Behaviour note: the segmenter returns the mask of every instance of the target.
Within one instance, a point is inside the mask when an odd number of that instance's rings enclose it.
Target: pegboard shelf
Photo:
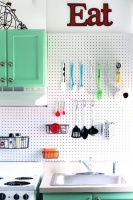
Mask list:
[[[67,134],[69,129],[69,124],[59,124],[60,128],[60,130],[56,133],[52,133],[51,128],[50,130],[50,126],[53,124],[48,124],[44,125],[46,126],[46,133],[49,134]]]
[[[57,159],[59,156],[59,151],[49,151],[47,152],[43,152],[43,158],[46,159]]]
[[[29,138],[28,136],[16,137],[11,137],[13,138],[9,137],[5,137],[4,136],[0,137],[0,149],[27,149],[29,146]]]
[[[83,102],[88,103],[86,102],[90,103],[94,103],[98,101],[93,100],[89,100],[83,99],[85,100],[81,99],[82,100],[78,99],[74,99],[73,101],[72,99],[72,102],[81,103],[85,103]]]
[[[46,159],[57,159],[59,157],[59,153],[58,148],[44,148],[42,154],[43,154],[43,158]]]

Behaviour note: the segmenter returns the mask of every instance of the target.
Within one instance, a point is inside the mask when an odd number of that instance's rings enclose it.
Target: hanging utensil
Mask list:
[[[98,77],[98,90],[96,94],[97,99],[100,100],[102,98],[103,94],[101,87],[101,68],[99,63],[98,66],[98,71],[97,69]]]
[[[74,138],[80,138],[81,137],[80,130],[80,129],[77,125],[77,114],[78,104],[76,101],[75,106],[75,125],[73,129],[72,128],[72,133],[71,137]]]
[[[64,116],[65,114],[65,101],[62,101],[62,112],[61,112]]]
[[[90,91],[89,92],[91,95],[92,97],[92,82],[93,72],[93,68],[91,63],[91,59],[89,62],[89,79],[90,83],[89,81],[90,85]]]
[[[106,84],[107,96],[109,97],[110,96],[110,92],[109,88],[110,84],[109,72],[109,68],[108,59],[107,61],[107,65],[106,78]]]
[[[84,90],[84,66],[81,62],[80,67],[80,84],[79,89],[82,93]]]
[[[56,102],[56,107],[55,116],[58,117],[60,116],[59,107],[59,101]]]
[[[116,63],[116,82],[119,83],[121,82],[121,74],[120,73],[121,63]]]
[[[63,72],[62,76],[63,74],[61,85],[61,89],[62,91],[66,91],[66,86],[65,73],[65,63],[63,63]]]
[[[83,127],[80,132],[81,133],[81,137],[84,139],[86,139],[88,136],[88,130],[85,125],[86,123],[86,102],[84,102],[83,105],[83,114],[82,119],[83,123]]]
[[[94,126],[94,120],[93,122],[94,118],[94,103],[92,103],[92,125],[90,129],[89,128],[88,132],[90,135],[94,135],[98,133],[98,131]]]
[[[71,90],[73,91],[77,91],[77,85],[75,84],[74,75],[75,71],[74,68],[74,64],[72,62],[70,70],[71,84]]]

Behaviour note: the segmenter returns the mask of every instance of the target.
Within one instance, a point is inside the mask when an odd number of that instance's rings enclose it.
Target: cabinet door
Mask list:
[[[45,68],[46,50],[44,47],[46,46],[45,42],[45,34],[46,34],[44,30],[8,30],[7,33],[7,47],[8,51],[7,56],[8,82],[8,86],[44,86],[46,74],[45,73]]]
[[[57,193],[59,194],[53,193],[49,194],[44,194],[43,196],[43,200],[92,200],[92,195],[88,193],[78,193],[80,194],[74,193],[75,194],[71,193],[60,193],[62,194]]]
[[[123,192],[125,193],[94,193],[93,196],[93,200],[133,200],[133,193],[127,193]]]
[[[6,61],[6,30],[0,30],[0,86],[7,86],[7,76]]]

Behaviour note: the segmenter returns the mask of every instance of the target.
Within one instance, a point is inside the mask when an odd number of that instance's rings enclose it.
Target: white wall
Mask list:
[[[129,32],[133,31],[133,29],[131,26],[131,16],[132,4],[132,0],[47,0],[46,11],[47,18],[46,22],[47,26],[47,31],[50,32]],[[114,22],[112,26],[108,27],[104,26],[98,27],[99,26],[88,27],[90,26],[76,27],[70,27],[66,25],[69,21],[70,14],[69,12],[70,10],[66,3],[86,3],[88,9],[94,7],[101,9],[102,9],[103,5],[103,3],[107,3],[109,4],[109,8],[112,9],[112,13],[109,14],[109,19]],[[87,18],[88,15],[87,12],[83,16]],[[78,9],[77,12],[79,11]]]
[[[20,21],[21,21],[26,25],[28,29],[46,29],[46,0],[21,0],[23,1],[17,0],[11,0],[12,4],[11,8],[17,9],[16,10],[16,15]],[[8,2],[6,1],[8,0],[3,0],[4,3]]]
[[[16,14],[19,20],[20,20],[30,29],[46,29],[47,27],[47,32],[133,32],[132,23],[133,25],[133,1],[131,0],[76,0],[22,0],[24,1],[16,0],[12,0],[12,8],[16,8]],[[108,27],[104,26],[96,26],[96,25],[91,27],[89,26],[75,26],[77,27],[67,26],[67,23],[71,22],[70,21],[70,9],[67,5],[67,3],[86,3],[87,7],[87,9],[93,8],[97,8],[102,9],[103,7],[103,3],[109,3],[109,8],[113,10],[112,11],[109,15],[109,21],[113,21],[112,25]],[[84,21],[87,17],[88,19],[88,14],[86,10],[84,13],[84,17],[82,21]],[[78,17],[76,17],[76,21],[82,22],[80,21]],[[77,8],[76,12],[80,12],[78,11],[82,8]],[[8,0],[2,0],[5,4]]]

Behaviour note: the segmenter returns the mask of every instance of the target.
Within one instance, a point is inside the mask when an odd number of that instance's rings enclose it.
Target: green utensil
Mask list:
[[[98,64],[98,90],[96,94],[97,99],[100,100],[102,98],[103,94],[103,92],[101,88],[101,73],[100,64]]]

